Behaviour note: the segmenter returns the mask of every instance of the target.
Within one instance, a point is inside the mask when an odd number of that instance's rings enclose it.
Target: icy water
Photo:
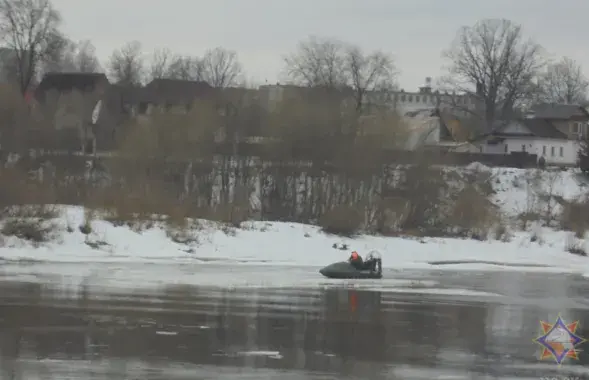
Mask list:
[[[303,287],[265,285],[244,287],[178,284],[144,287],[107,286],[91,281],[75,286],[57,281],[48,282],[17,279],[4,270],[5,278],[0,277],[0,380],[73,379],[169,380],[232,379],[458,379],[589,379],[589,352],[581,352],[578,360],[569,359],[559,367],[552,361],[538,359],[539,346],[532,340],[539,335],[541,320],[553,323],[559,314],[570,323],[579,319],[578,335],[589,337],[589,282],[582,277],[553,274],[521,274],[516,272],[416,271],[397,274],[396,281],[350,282],[318,281]],[[288,271],[302,269],[234,267],[231,276],[266,270],[279,271],[285,277],[294,275]],[[316,276],[312,270],[304,276]]]

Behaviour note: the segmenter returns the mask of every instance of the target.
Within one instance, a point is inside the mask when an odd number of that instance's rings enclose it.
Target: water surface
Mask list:
[[[108,288],[90,285],[75,287],[50,283],[3,280],[0,284],[0,378],[17,380],[58,379],[286,379],[429,379],[446,377],[456,379],[535,379],[545,376],[589,378],[589,353],[581,353],[579,361],[568,361],[558,368],[552,361],[538,361],[539,347],[531,340],[539,334],[539,320],[553,321],[559,314],[569,321],[580,320],[579,334],[589,338],[589,285],[584,278],[554,274],[525,275],[514,272],[430,272],[400,275],[397,285],[380,286],[376,283],[332,282],[302,287],[238,287],[175,285],[145,288]]]

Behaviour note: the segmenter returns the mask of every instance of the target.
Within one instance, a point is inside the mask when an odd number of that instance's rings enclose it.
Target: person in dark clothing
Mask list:
[[[356,268],[356,269],[361,270],[363,269],[364,265],[363,261],[361,257],[357,252],[358,251],[353,251],[349,259],[350,264]]]

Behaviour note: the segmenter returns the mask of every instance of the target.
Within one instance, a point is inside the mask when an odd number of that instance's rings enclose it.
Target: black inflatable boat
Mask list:
[[[335,279],[378,279],[382,278],[382,262],[380,258],[371,258],[375,261],[375,265],[370,269],[365,269],[361,270],[356,268],[348,261],[337,262],[329,265],[323,268],[319,271],[324,277]]]

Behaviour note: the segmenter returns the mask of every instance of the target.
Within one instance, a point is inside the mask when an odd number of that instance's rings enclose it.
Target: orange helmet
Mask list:
[[[358,255],[357,251],[353,251],[351,255],[353,259],[357,259],[359,255]]]

